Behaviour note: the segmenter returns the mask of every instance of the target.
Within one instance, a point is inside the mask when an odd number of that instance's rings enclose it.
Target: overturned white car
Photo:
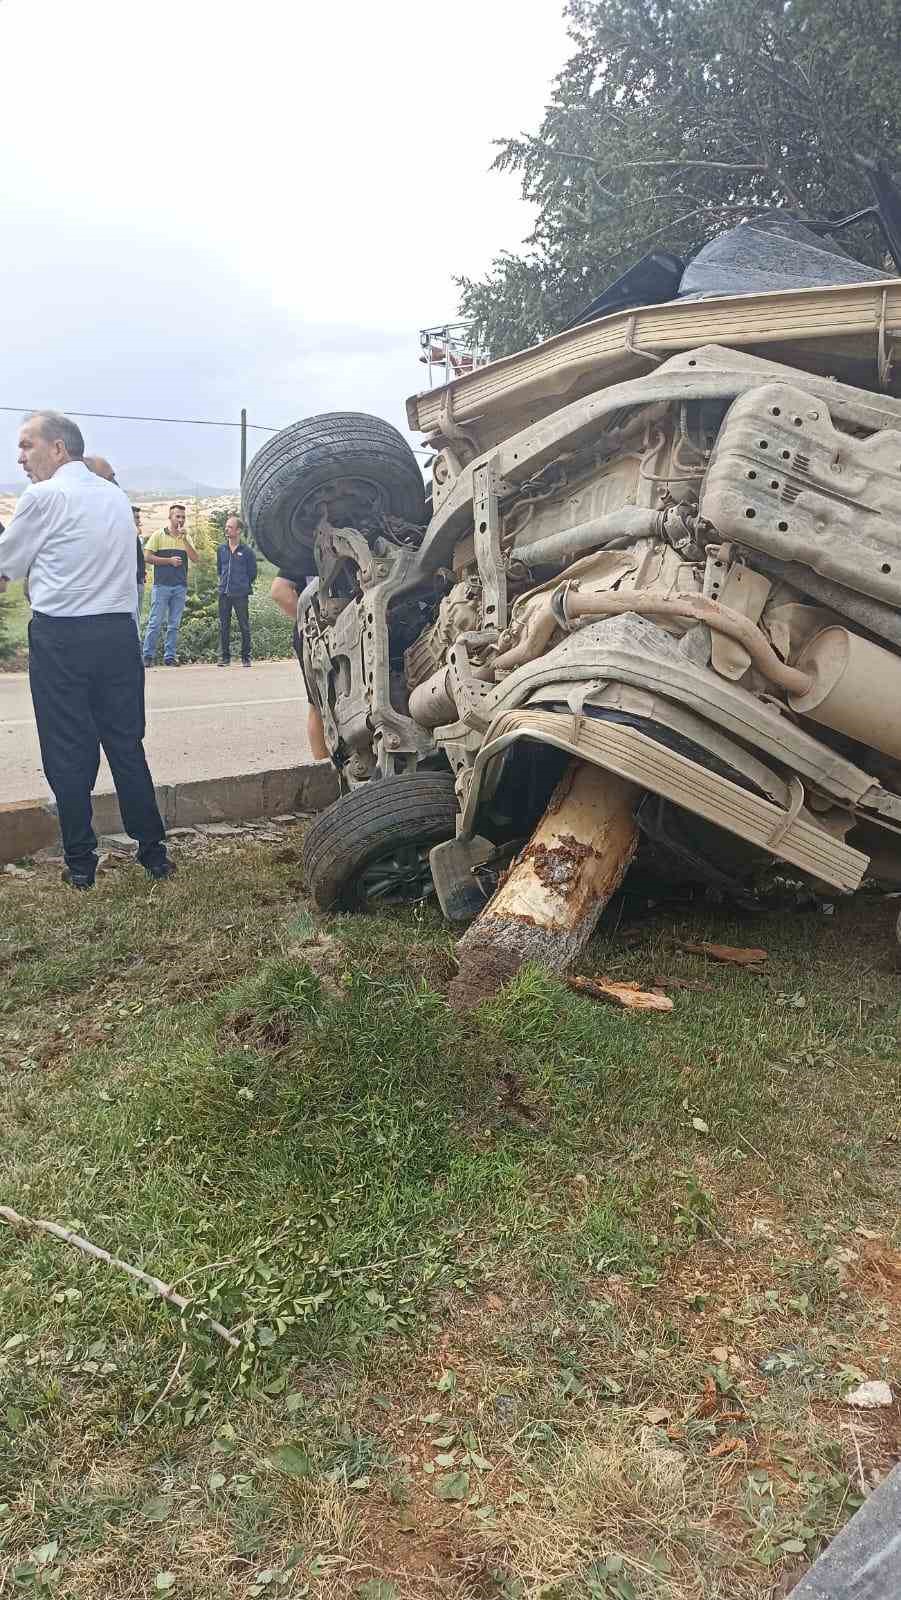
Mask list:
[[[461,946],[505,975],[527,957],[559,969],[572,960],[626,874],[714,886],[741,902],[775,869],[841,893],[870,879],[901,885],[901,418],[892,345],[901,335],[901,280],[858,264],[820,230],[775,214],[709,245],[688,268],[663,255],[648,259],[662,297],[648,305],[648,270],[620,281],[568,331],[409,401],[409,419],[434,449],[429,502],[413,452],[388,424],[352,413],[314,418],[282,431],[251,462],[243,495],[256,541],[280,566],[313,574],[298,607],[304,667],[344,793],[310,828],[304,857],[312,893],[320,906],[352,908],[375,898],[434,890],[450,920],[476,919]],[[890,246],[901,247],[901,203],[884,177],[879,212]]]

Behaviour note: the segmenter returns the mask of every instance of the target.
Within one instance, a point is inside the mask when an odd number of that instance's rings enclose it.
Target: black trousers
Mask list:
[[[230,661],[230,634],[231,614],[233,609],[237,618],[241,636],[241,649],[242,661],[249,662],[251,658],[251,641],[249,615],[249,597],[219,593],[220,653],[222,661]]]
[[[101,745],[109,763],[125,830],[138,842],[138,860],[150,866],[165,858],[165,834],[142,744],[145,730],[144,671],[134,616],[122,613],[68,618],[34,613],[29,628],[29,661],[30,683],[44,771],[57,803],[66,863],[72,872],[92,879],[97,866],[96,837],[93,829],[91,795],[98,774]]]

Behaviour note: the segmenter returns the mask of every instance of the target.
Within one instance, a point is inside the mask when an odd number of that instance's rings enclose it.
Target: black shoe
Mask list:
[[[148,658],[145,656],[142,658],[145,669],[153,668],[154,662],[152,658]]]
[[[149,865],[144,863],[144,870],[153,881],[162,881],[170,879],[176,875],[177,871],[176,863],[170,858],[164,857],[160,862]]]
[[[251,660],[242,660],[241,666],[249,669],[251,666]]]
[[[164,660],[163,665],[166,667],[177,667],[178,663],[176,660],[172,659],[173,660]]]
[[[66,867],[62,873],[62,882],[76,890],[83,891],[93,889],[95,885],[94,878],[85,874],[74,873]]]
[[[219,668],[223,668],[227,667],[231,665],[230,659],[220,659],[217,664]]]

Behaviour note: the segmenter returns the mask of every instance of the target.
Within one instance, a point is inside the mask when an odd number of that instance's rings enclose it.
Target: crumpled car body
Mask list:
[[[857,281],[844,267],[837,283],[678,299],[604,315],[410,400],[407,417],[433,449],[431,515],[425,528],[334,525],[325,506],[313,539],[317,573],[298,609],[305,672],[345,794],[417,773],[444,773],[455,791],[453,829],[430,848],[432,878],[445,913],[470,917],[528,842],[572,763],[599,769],[626,785],[638,835],[625,867],[632,876],[707,884],[741,901],[774,871],[843,894],[869,879],[901,885],[901,400],[896,396],[895,343],[901,335],[901,281],[863,268]]]

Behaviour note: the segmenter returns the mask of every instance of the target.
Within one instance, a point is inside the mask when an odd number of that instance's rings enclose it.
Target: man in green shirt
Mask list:
[[[176,653],[178,634],[187,596],[187,563],[198,561],[199,555],[185,533],[186,510],[182,504],[170,505],[168,527],[149,537],[144,549],[146,562],[153,567],[153,590],[142,652],[145,668],[153,665],[159,635],[165,622],[164,666],[177,666]]]

